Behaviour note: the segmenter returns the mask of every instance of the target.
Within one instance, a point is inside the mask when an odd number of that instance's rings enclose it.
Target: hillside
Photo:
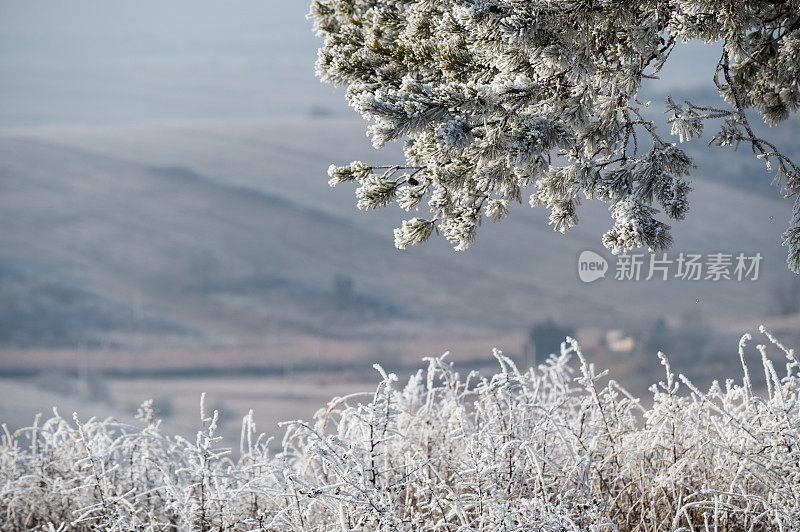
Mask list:
[[[400,253],[378,232],[369,231],[344,217],[279,195],[250,189],[187,168],[142,165],[42,140],[4,138],[0,143],[0,178],[4,192],[0,201],[0,221],[5,229],[0,238],[3,264],[35,264],[37,268],[19,267],[20,275],[4,277],[4,293],[16,293],[35,286],[56,313],[73,315],[69,335],[43,345],[73,347],[88,343],[136,351],[149,348],[262,348],[266,342],[294,341],[302,337],[365,340],[406,338],[442,326],[456,330],[468,325],[486,331],[514,319],[515,309],[533,297],[555,302],[558,296],[543,287],[515,282],[504,293],[494,294],[502,280],[448,257]],[[115,319],[97,325],[94,315],[109,312],[87,309],[79,297],[55,298],[58,290],[79,290],[121,309]],[[487,317],[481,307],[454,303],[467,300],[492,303],[496,312]],[[10,334],[6,347],[31,347],[29,342],[15,342]],[[501,298],[514,304],[503,310]]]
[[[69,334],[9,333],[3,336],[5,368],[36,365],[37,357],[14,354],[18,349],[100,347],[137,355],[118,355],[119,367],[187,367],[185,353],[192,352],[192,366],[215,367],[224,363],[242,366],[279,364],[284,359],[346,362],[364,357],[398,360],[412,352],[438,352],[468,344],[467,359],[498,342],[514,351],[530,324],[550,318],[575,327],[616,327],[630,330],[649,326],[640,316],[665,317],[673,323],[699,313],[709,328],[731,321],[755,324],[770,313],[770,292],[787,278],[779,236],[789,212],[789,202],[745,192],[704,178],[715,169],[701,166],[694,177],[693,208],[686,220],[675,227],[675,252],[760,252],[764,257],[758,282],[615,281],[613,275],[590,285],[578,281],[576,258],[585,248],[598,251],[614,264],[599,242],[610,220],[606,208],[588,201],[580,210],[581,224],[566,237],[549,229],[546,210],[519,206],[503,224],[484,224],[475,247],[457,254],[441,239],[403,253],[392,247],[391,231],[406,214],[395,208],[366,214],[355,209],[352,187],[328,188],[325,173],[328,163],[357,159],[386,162],[398,159],[398,151],[375,152],[363,136],[363,122],[334,118],[309,117],[285,120],[206,122],[118,127],[56,127],[9,131],[0,137],[0,224],[0,258],[5,274],[0,292],[7,307],[11,297],[38,301],[20,319],[45,304],[56,323],[71,315]],[[48,341],[31,342],[34,335]]]

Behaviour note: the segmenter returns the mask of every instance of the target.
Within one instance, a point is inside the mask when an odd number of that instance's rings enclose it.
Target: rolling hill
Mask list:
[[[242,351],[242,365],[270,346],[267,358],[280,359],[288,353],[339,360],[358,343],[357,352],[376,352],[389,345],[389,359],[418,345],[448,347],[476,337],[475,352],[482,352],[488,339],[504,338],[515,347],[530,324],[551,317],[574,326],[642,327],[642,315],[674,318],[697,310],[713,325],[733,320],[756,323],[769,312],[769,295],[774,284],[787,277],[778,238],[789,213],[789,203],[725,186],[703,177],[715,169],[702,167],[696,172],[691,215],[675,227],[675,252],[760,252],[764,257],[759,280],[750,282],[616,281],[611,276],[590,285],[579,282],[575,259],[583,249],[594,249],[613,261],[599,243],[610,219],[604,206],[588,202],[580,209],[581,224],[567,236],[554,233],[547,224],[547,212],[519,205],[503,224],[485,224],[472,250],[457,254],[441,239],[403,253],[393,248],[391,230],[405,214],[395,208],[368,214],[355,210],[351,187],[328,188],[324,171],[329,163],[358,159],[382,162],[397,160],[397,151],[374,152],[363,137],[363,123],[337,118],[308,118],[145,125],[115,128],[70,126],[7,131],[0,138],[0,261],[4,264],[37,264],[26,270],[25,286],[46,284],[45,290],[70,289],[90,294],[94,305],[56,300],[62,313],[71,313],[76,328],[62,345],[103,345],[125,351],[178,349]],[[114,318],[98,324],[97,312]],[[5,347],[21,348],[10,339]]]

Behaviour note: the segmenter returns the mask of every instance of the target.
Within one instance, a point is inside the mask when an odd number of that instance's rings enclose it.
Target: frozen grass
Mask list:
[[[404,388],[377,366],[383,378],[373,393],[336,398],[317,414],[313,422],[288,421],[281,454],[272,455],[264,438],[258,436],[250,415],[243,419],[240,459],[221,447],[215,432],[216,413],[201,412],[202,428],[194,441],[162,435],[149,402],[140,408],[138,428],[106,420],[55,417],[3,437],[0,449],[0,521],[3,529],[80,530],[599,530],[796,530],[800,525],[800,375],[797,357],[762,328],[763,333],[785,360],[786,374],[780,376],[760,344],[766,390],[756,395],[743,356],[749,334],[739,343],[744,375],[741,385],[729,379],[702,392],[681,376],[674,376],[664,356],[665,380],[652,387],[653,406],[649,409],[586,361],[575,342],[568,339],[561,352],[533,371],[520,372],[511,360],[495,352],[501,370],[490,378],[474,373],[461,377],[444,358],[428,359],[428,369],[414,374]]]

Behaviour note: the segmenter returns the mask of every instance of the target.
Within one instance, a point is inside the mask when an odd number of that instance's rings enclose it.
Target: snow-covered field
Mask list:
[[[0,443],[0,505],[6,525],[14,529],[73,530],[156,530],[171,526],[183,530],[530,530],[791,530],[798,527],[799,450],[797,446],[800,364],[793,352],[760,336],[771,348],[760,347],[767,390],[759,394],[753,386],[757,368],[740,367],[740,376],[702,391],[681,375],[676,376],[664,358],[665,377],[652,390],[652,406],[645,406],[584,358],[576,342],[565,343],[561,352],[534,371],[519,371],[510,359],[494,353],[501,370],[492,376],[458,375],[445,358],[430,359],[427,371],[419,370],[405,386],[379,368],[383,378],[374,392],[336,397],[309,422],[291,421],[276,455],[248,415],[244,416],[236,458],[217,439],[218,412],[203,399],[195,439],[172,438],[163,431],[150,403],[143,404],[135,422],[65,417],[37,418],[32,427],[2,436]],[[740,357],[755,349],[745,337],[739,345]]]

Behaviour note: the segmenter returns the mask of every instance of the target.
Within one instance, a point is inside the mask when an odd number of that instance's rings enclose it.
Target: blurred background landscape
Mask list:
[[[800,346],[800,281],[788,272],[780,239],[792,207],[769,183],[769,175],[751,153],[707,149],[702,140],[684,146],[698,166],[692,177],[694,207],[684,221],[674,225],[674,252],[762,254],[758,281],[615,281],[613,276],[585,285],[577,277],[577,255],[588,248],[614,262],[600,241],[611,219],[605,206],[586,201],[579,212],[581,224],[566,236],[551,231],[547,211],[518,205],[501,225],[484,224],[472,249],[456,254],[443,238],[403,252],[394,249],[392,231],[407,214],[396,208],[367,213],[356,210],[352,187],[328,188],[326,168],[358,159],[381,164],[403,161],[399,145],[375,152],[365,135],[365,122],[345,105],[344,91],[319,83],[312,70],[319,43],[305,18],[306,2],[229,1],[29,1],[7,0],[0,5],[0,421],[16,429],[56,405],[62,414],[131,417],[140,401],[153,397],[169,428],[191,434],[201,390],[208,392],[209,407],[221,408],[224,434],[238,436],[238,419],[253,407],[260,430],[279,435],[278,421],[310,416],[334,395],[371,389],[373,361],[402,376],[447,350],[459,368],[494,368],[491,347],[498,347],[524,365],[540,362],[568,333],[580,339],[588,356],[638,393],[661,375],[656,352],[666,351],[676,369],[706,385],[711,376],[738,376],[737,338],[764,323],[788,345]],[[711,79],[716,50],[686,45],[676,51],[671,66],[645,95],[657,113],[667,91],[677,99],[717,102]],[[770,133],[776,144],[797,158],[800,126],[796,117]]]

